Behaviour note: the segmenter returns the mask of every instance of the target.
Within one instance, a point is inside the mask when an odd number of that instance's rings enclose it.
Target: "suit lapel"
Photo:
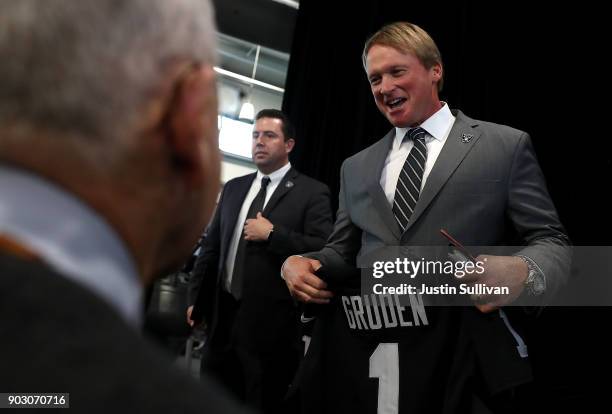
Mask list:
[[[262,213],[264,217],[268,217],[270,212],[286,194],[294,188],[296,184],[294,179],[300,174],[292,167],[285,175],[282,179],[269,200],[265,206],[263,213]]]
[[[457,110],[455,122],[448,136],[422,191],[408,225],[406,231],[414,224],[425,210],[466,156],[480,137],[480,133],[472,127],[478,123],[464,115]]]
[[[235,183],[236,189],[229,190],[228,195],[233,195],[225,205],[218,207],[226,209],[228,219],[226,222],[229,227],[225,233],[228,239],[227,241],[231,240],[236,223],[241,209],[245,199],[257,174],[253,173],[244,177]]]
[[[368,152],[365,164],[367,169],[369,165],[373,168],[372,172],[367,174],[367,189],[369,193],[376,211],[380,216],[383,221],[398,240],[401,236],[400,229],[384,192],[380,184],[380,179],[386,158],[392,145],[395,134],[395,129],[393,129],[382,139]]]

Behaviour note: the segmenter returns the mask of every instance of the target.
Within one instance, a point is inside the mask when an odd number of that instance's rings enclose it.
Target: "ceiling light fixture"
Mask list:
[[[251,84],[251,88],[250,93],[247,94],[247,101],[243,103],[240,112],[239,116],[239,120],[253,122],[255,115],[255,110],[253,104],[251,103],[251,99],[253,92],[253,84]],[[255,81],[255,77],[259,58],[260,50],[260,45],[257,45],[256,49],[256,53],[253,68],[253,70],[251,78]]]

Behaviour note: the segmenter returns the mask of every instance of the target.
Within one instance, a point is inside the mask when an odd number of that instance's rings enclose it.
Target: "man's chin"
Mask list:
[[[265,168],[269,164],[269,160],[265,158],[259,158],[255,157],[253,161],[257,168],[260,169]]]
[[[395,127],[400,128],[405,128],[409,127],[409,122],[404,119],[405,118],[398,117],[394,117],[390,115],[386,117],[389,122]]]
[[[411,120],[410,117],[403,113],[398,115],[386,114],[387,119],[394,127],[401,128],[409,128],[414,126],[419,123]]]

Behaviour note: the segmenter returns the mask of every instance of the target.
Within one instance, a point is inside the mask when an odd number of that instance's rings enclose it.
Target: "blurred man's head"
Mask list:
[[[279,169],[288,163],[288,157],[295,144],[295,131],[293,126],[288,118],[283,112],[273,109],[264,109],[257,114],[252,136],[252,156],[254,162],[262,173],[269,174]]]
[[[443,83],[443,72],[441,55],[433,39],[421,28],[411,23],[397,22],[383,27],[366,41],[362,57],[364,65],[376,104],[383,115],[396,127],[406,127],[418,125],[435,113],[441,106],[438,95]]]
[[[133,255],[145,281],[179,264],[190,250],[211,214],[219,183],[219,156],[217,146],[217,108],[215,78],[212,67],[215,61],[215,31],[211,6],[206,0],[44,0],[0,1],[0,160],[44,176],[73,193],[104,216],[119,233]]]

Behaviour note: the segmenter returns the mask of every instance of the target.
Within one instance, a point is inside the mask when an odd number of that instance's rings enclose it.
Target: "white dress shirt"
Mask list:
[[[443,106],[429,118],[420,125],[427,133],[425,139],[427,150],[427,158],[420,190],[422,190],[454,123],[455,118],[450,111],[447,104],[443,102]],[[396,134],[391,148],[385,161],[380,180],[380,184],[384,191],[387,199],[392,208],[397,183],[399,176],[410,151],[414,145],[412,141],[408,139],[402,143],[404,137],[409,128],[400,128],[396,127]]]
[[[226,259],[226,274],[225,287],[228,292],[231,292],[231,282],[238,245],[240,240],[243,236],[244,224],[247,218],[248,211],[252,202],[261,188],[261,184],[262,178],[266,176],[258,170],[257,174],[243,203],[234,229],[232,239],[229,246],[228,255]],[[264,206],[265,207],[282,179],[291,168],[291,164],[287,163],[286,165],[268,175],[270,182],[266,189],[266,196]]]
[[[126,320],[135,326],[142,325],[142,287],[138,277],[135,263],[126,246],[106,220],[90,207],[68,192],[39,176],[0,164],[0,233],[26,246],[38,255],[44,262],[58,273],[90,290],[111,306]]]

